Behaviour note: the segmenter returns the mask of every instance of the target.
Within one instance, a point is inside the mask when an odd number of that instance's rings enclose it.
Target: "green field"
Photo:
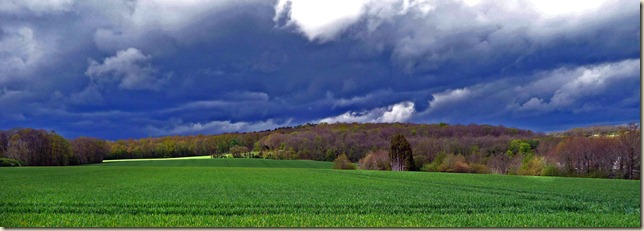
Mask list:
[[[318,167],[331,167],[329,162],[264,160],[260,159],[184,159],[180,160],[120,161],[86,166],[64,167],[25,167],[0,169],[0,226],[7,227],[640,227],[640,181],[593,179],[409,172],[361,171],[322,169]]]

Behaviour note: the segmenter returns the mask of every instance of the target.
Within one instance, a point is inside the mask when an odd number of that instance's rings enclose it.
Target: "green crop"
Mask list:
[[[255,159],[202,159],[196,160],[117,162],[86,166],[64,167],[25,167],[0,169],[0,226],[7,227],[640,227],[640,181],[571,178],[408,172],[396,172],[320,169],[311,167],[332,166],[329,162],[297,161],[293,162]],[[238,167],[222,167],[227,163]],[[252,167],[240,167],[245,163]]]

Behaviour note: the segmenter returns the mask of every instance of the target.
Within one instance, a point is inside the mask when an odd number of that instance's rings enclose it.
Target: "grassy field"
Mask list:
[[[87,166],[65,167],[25,167],[0,169],[0,226],[7,227],[640,227],[640,181],[593,179],[408,172],[354,171],[316,168],[331,165],[323,162],[259,160],[255,159],[185,159],[183,160],[114,162]]]

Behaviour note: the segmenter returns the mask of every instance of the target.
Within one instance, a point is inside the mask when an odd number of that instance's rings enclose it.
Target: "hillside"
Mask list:
[[[218,155],[230,152],[231,147],[239,146],[262,153],[264,157],[278,159],[303,159],[331,161],[338,155],[344,153],[353,161],[357,161],[370,151],[385,150],[389,148],[389,139],[396,134],[404,134],[415,149],[416,153],[432,152],[459,153],[469,153],[474,146],[489,154],[503,153],[510,140],[515,139],[526,139],[540,136],[531,131],[500,126],[482,125],[470,125],[378,123],[352,124],[341,123],[337,124],[310,124],[293,127],[285,127],[267,131],[244,133],[233,133],[217,135],[179,136],[121,140],[110,142],[111,154],[106,156],[106,159],[141,158],[191,156],[208,155]]]

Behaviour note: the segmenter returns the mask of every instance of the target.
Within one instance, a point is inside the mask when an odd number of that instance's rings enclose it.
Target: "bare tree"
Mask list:
[[[628,179],[640,179],[640,174],[641,162],[640,158],[641,154],[640,144],[641,140],[640,135],[640,131],[638,125],[632,122],[627,128],[622,131],[619,137],[619,147],[620,155],[624,161],[625,173],[624,177]]]

